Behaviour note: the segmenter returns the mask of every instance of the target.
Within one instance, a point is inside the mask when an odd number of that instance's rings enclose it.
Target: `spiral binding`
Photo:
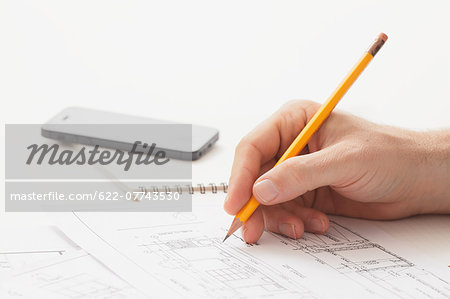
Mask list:
[[[151,192],[163,192],[167,193],[176,192],[181,194],[184,192],[188,192],[191,194],[198,193],[202,194],[211,193],[215,194],[219,192],[227,193],[228,189],[228,184],[223,182],[219,184],[212,183],[206,184],[208,185],[202,183],[194,185],[190,184],[183,185],[167,186],[148,186],[150,187],[139,186],[137,190],[138,192],[142,192],[145,194]]]

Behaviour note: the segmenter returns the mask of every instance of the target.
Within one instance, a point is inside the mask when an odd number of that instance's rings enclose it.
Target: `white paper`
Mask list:
[[[257,245],[246,245],[237,233],[222,244],[222,240],[231,221],[230,217],[224,217],[221,209],[217,207],[196,208],[194,213],[73,213],[71,217],[66,217],[62,227],[66,234],[84,248],[99,259],[125,280],[150,296],[205,297],[274,297],[278,296],[334,298],[339,296],[354,297],[419,297],[446,298],[450,296],[449,278],[436,273],[402,257],[401,252],[389,251],[389,236],[371,226],[366,233],[386,237],[383,246],[370,240],[370,236],[362,235],[364,227],[358,227],[359,233],[343,224],[341,217],[334,220],[328,233],[324,235],[307,234],[300,240],[293,240],[266,232]]]
[[[79,250],[34,265],[15,272],[10,278],[2,282],[0,289],[0,297],[3,298],[146,298],[143,294],[121,279],[109,271],[83,250]]]
[[[80,249],[58,230],[54,227],[50,226],[39,226],[41,227],[21,228],[6,228],[0,229],[0,276],[3,277],[13,271],[34,263],[55,258],[63,255],[69,252]]]

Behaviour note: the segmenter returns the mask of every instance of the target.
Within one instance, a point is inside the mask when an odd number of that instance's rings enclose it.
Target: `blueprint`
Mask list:
[[[41,227],[11,228],[0,229],[0,288],[0,298],[128,298],[146,298],[143,294],[125,282],[71,241],[54,226],[43,226]]]
[[[57,257],[66,253],[66,251],[60,250],[49,250],[47,251],[12,251],[0,252],[0,273],[3,274],[8,273],[15,269],[19,269],[27,265],[35,263],[41,261]]]
[[[450,298],[450,280],[448,275],[426,268],[378,243],[335,220],[331,222],[330,230],[325,235],[305,234],[301,240],[294,240],[266,232],[256,245],[245,244],[238,233],[222,244],[222,240],[232,219],[214,213],[210,206],[208,212],[198,209],[193,213],[154,213],[150,214],[136,213],[103,213],[101,219],[94,213],[74,213],[62,222],[62,230],[78,244],[99,259],[130,284],[150,296],[171,295],[177,297],[194,297],[219,298],[232,296],[237,298],[254,297],[332,298],[337,296],[376,298],[420,298],[424,297],[441,298]]]
[[[427,296],[434,298],[450,298],[450,282],[449,275],[440,277],[440,276],[391,251],[344,226],[335,221],[331,221],[330,230],[324,235],[319,235],[307,233],[299,240],[288,239],[275,234],[271,234],[280,240],[280,242],[293,250],[299,251],[310,256],[331,269],[341,274],[350,280],[358,282],[362,287],[367,288],[379,295],[388,298],[394,296],[408,298]]]
[[[3,282],[0,288],[0,297],[3,298],[146,298],[144,295],[134,288],[109,271],[83,250],[73,252],[41,262],[14,272],[9,279]]]
[[[0,277],[4,277],[8,275],[13,271],[19,269],[28,265],[55,258],[64,255],[69,252],[80,249],[76,245],[72,243],[54,227],[47,226],[42,227],[26,228],[27,229],[10,228],[0,229]]]

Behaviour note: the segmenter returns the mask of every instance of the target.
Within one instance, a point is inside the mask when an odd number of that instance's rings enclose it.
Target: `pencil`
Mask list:
[[[384,44],[388,38],[386,34],[381,33],[352,69],[327,100],[319,109],[310,120],[295,139],[283,155],[274,166],[275,167],[279,164],[290,158],[298,155],[305,146],[306,146],[310,139],[328,117],[337,104],[344,95],[373,58]],[[259,203],[252,194],[250,199],[241,209],[236,215],[223,241],[223,242],[243,225],[258,207]]]

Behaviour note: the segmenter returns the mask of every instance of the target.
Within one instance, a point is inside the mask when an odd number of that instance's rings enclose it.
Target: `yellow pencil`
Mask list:
[[[283,155],[277,162],[274,167],[286,160],[290,158],[298,155],[307,144],[312,136],[319,128],[328,117],[337,104],[380,49],[384,44],[388,38],[386,34],[381,33],[376,40],[360,59],[328,99],[319,109],[295,139]],[[259,206],[259,203],[253,195],[237,214],[234,219],[224,240],[224,241],[242,226]]]

